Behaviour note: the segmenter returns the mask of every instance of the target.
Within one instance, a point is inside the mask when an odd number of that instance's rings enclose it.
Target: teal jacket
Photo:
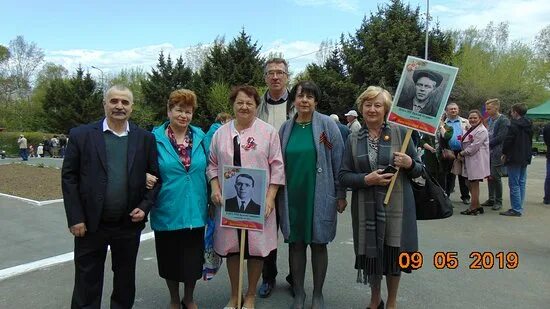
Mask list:
[[[153,133],[156,139],[160,177],[162,181],[162,185],[157,197],[156,203],[151,210],[150,216],[151,228],[156,231],[171,231],[186,228],[196,228],[205,226],[207,217],[207,190],[206,171],[209,145],[206,144],[205,133],[198,127],[190,126],[193,136],[193,146],[191,156],[191,165],[189,171],[186,171],[177,154],[165,133],[169,121],[153,129]]]

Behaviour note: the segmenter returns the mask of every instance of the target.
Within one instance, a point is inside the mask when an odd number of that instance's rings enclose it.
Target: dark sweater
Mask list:
[[[102,215],[102,220],[107,222],[118,221],[128,213],[128,201],[127,203],[128,194],[127,161],[128,136],[119,137],[107,130],[104,134],[106,152],[107,172],[107,182],[105,200]]]

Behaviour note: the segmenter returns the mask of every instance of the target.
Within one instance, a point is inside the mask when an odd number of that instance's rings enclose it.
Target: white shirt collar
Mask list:
[[[240,199],[237,195],[238,205],[239,209],[241,207],[241,203],[244,202],[244,207],[246,208],[251,199],[245,200]]]
[[[125,126],[126,128],[124,132],[120,134],[117,133],[111,129],[108,125],[106,118],[104,118],[103,123],[103,132],[108,131],[110,131],[115,135],[119,137],[127,136],[130,130],[129,129],[129,125],[128,121],[125,122]]]

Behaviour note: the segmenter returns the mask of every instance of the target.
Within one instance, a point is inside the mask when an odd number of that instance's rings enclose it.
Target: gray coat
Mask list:
[[[372,172],[368,158],[368,141],[367,134],[364,127],[358,134],[357,145],[357,167],[352,156],[351,135],[346,142],[339,178],[342,185],[353,189],[351,209],[354,238],[354,245],[357,251],[357,234],[360,229],[357,222],[358,204],[357,198],[359,190],[374,190],[376,186],[367,186],[363,178],[368,174]],[[410,181],[402,181],[403,186],[402,191],[403,214],[402,215],[401,238],[400,251],[417,251],[418,247],[418,241],[416,219],[416,209],[414,195]],[[406,152],[414,161],[414,166],[409,170],[401,169],[398,175],[398,179],[405,177],[409,179],[415,178],[421,175],[423,166],[417,154],[412,141],[410,141],[408,146]],[[387,147],[388,151],[384,153],[380,152],[378,156],[378,168],[385,168],[388,164],[393,163],[393,155]],[[405,130],[400,127],[389,125],[383,129],[381,136],[391,136],[390,130],[401,130],[401,137],[404,138],[405,134]],[[392,141],[386,141],[382,138],[379,143],[392,143]],[[391,220],[392,218],[386,216],[386,220]],[[398,141],[399,145],[402,141]]]
[[[315,196],[313,216],[313,231],[312,242],[322,244],[327,243],[333,240],[336,234],[337,218],[337,199],[345,199],[346,195],[345,188],[339,187],[338,176],[344,147],[342,138],[339,130],[335,122],[329,117],[314,111],[312,122],[313,135],[316,147],[317,157],[317,171],[315,189]],[[282,233],[285,239],[288,239],[290,235],[290,226],[288,212],[288,196],[286,186],[279,189],[277,209],[280,217],[280,225]],[[291,131],[296,117],[286,121],[280,128],[279,133],[283,153],[283,157],[289,140]],[[318,142],[323,131],[332,145],[332,150],[325,144]]]
[[[508,126],[510,123],[509,119],[505,115],[501,114],[492,124],[489,128],[489,138],[490,158],[490,162],[491,166],[498,166],[503,164],[501,160],[502,152],[502,146],[508,130]]]

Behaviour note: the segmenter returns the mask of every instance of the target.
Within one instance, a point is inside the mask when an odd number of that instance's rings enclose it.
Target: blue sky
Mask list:
[[[262,52],[266,54],[271,51],[281,52],[290,59],[291,71],[296,72],[302,70],[305,65],[316,60],[315,52],[322,40],[339,38],[341,33],[353,33],[360,25],[364,16],[389,1],[329,0],[304,0],[254,1],[250,0],[216,1],[209,0],[195,1],[174,0],[140,1],[97,0],[93,1],[57,0],[44,1],[34,0],[18,1],[13,0],[3,3],[0,12],[1,27],[0,44],[5,45],[18,35],[23,35],[27,41],[32,41],[45,51],[47,61],[62,64],[71,71],[80,64],[86,68],[97,66],[108,74],[127,67],[140,66],[147,71],[155,64],[160,49],[175,56],[183,55],[189,46],[211,43],[217,36],[225,36],[226,40],[232,40],[244,26],[247,33],[262,46]],[[438,19],[443,29],[463,29],[473,25],[483,29],[489,21],[499,22],[509,21],[511,38],[530,43],[538,31],[549,23],[550,0],[483,0],[455,1],[431,0],[429,14]],[[419,6],[425,12],[426,1],[410,0],[411,7]]]

